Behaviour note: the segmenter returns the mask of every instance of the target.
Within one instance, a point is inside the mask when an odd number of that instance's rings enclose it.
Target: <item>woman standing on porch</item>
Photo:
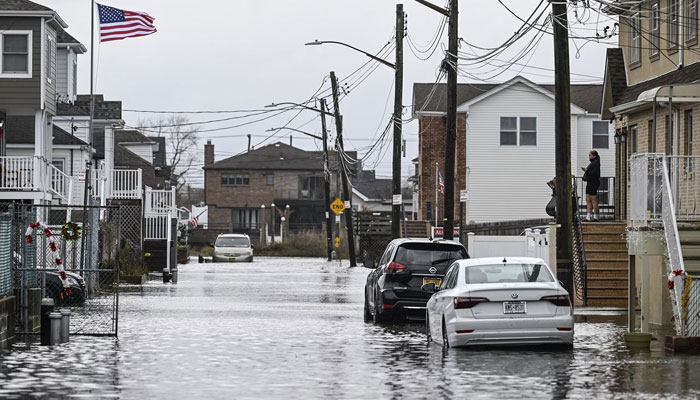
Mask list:
[[[587,212],[586,221],[598,221],[599,213],[597,192],[600,185],[600,156],[596,150],[591,150],[589,153],[590,164],[585,168],[581,168],[584,172],[583,181],[586,181],[586,196]]]

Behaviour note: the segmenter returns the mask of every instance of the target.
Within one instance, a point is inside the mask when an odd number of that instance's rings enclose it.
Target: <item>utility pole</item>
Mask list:
[[[458,61],[457,57],[458,47],[458,0],[450,0],[449,17],[449,41],[446,67],[448,72],[447,101],[448,106],[447,111],[445,150],[445,180],[444,203],[444,238],[450,240],[454,239],[454,199],[455,177],[455,153],[457,142],[456,130],[457,122],[457,65]]]
[[[334,71],[331,71],[330,73],[334,106],[335,121],[339,147],[338,156],[340,164],[342,169],[341,174],[343,181],[343,191],[345,200],[349,205],[344,213],[346,218],[346,226],[348,241],[350,264],[351,267],[356,267],[353,227],[352,214],[352,196],[349,179],[343,156],[340,154],[344,149],[342,133],[342,118],[339,109],[338,82]]]
[[[402,217],[402,200],[398,205],[394,198],[397,196],[401,197],[401,150],[402,128],[402,121],[403,107],[402,103],[403,91],[403,47],[405,23],[403,4],[396,4],[396,39],[397,43],[396,52],[395,77],[395,97],[393,119],[394,130],[393,145],[392,176],[392,235],[395,239],[401,237],[400,228]]]
[[[572,230],[573,228],[571,174],[570,92],[570,74],[568,36],[567,3],[554,1],[552,5],[554,44],[555,78],[555,130],[556,210],[556,221],[559,226],[557,230],[557,278],[562,282],[564,287],[570,294],[574,293],[573,268]]]
[[[324,172],[325,210],[327,241],[327,260],[332,261],[333,242],[332,238],[333,234],[332,229],[332,219],[330,213],[330,177],[329,158],[327,142],[326,111],[327,113],[326,101],[323,97],[320,101],[320,103],[323,145],[324,159]]]

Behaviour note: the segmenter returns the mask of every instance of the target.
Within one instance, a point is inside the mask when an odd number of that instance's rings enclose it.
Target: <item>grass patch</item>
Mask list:
[[[255,256],[285,257],[327,257],[327,251],[326,238],[324,233],[308,231],[288,235],[282,243],[272,243],[265,247],[255,249]],[[348,259],[348,252],[347,241],[343,232],[341,235],[341,247],[336,250],[338,257]]]

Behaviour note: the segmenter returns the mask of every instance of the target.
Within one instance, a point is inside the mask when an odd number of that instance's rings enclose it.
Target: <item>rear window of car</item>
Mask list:
[[[456,245],[424,243],[408,243],[398,247],[394,261],[407,266],[441,265],[450,263],[455,260],[469,258],[466,251],[463,247]]]
[[[514,283],[519,282],[523,283],[530,282],[553,282],[554,280],[549,271],[543,264],[494,264],[493,265],[473,266],[466,267],[465,275],[466,283],[471,284],[496,283]]]
[[[248,238],[242,237],[220,237],[216,240],[215,247],[249,247],[250,243]]]

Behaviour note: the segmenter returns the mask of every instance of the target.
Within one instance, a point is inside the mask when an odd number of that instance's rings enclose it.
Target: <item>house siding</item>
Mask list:
[[[583,173],[581,168],[585,168],[589,163],[588,153],[593,149],[593,121],[602,121],[598,115],[589,116],[579,116],[575,120],[572,116],[572,122],[576,124],[577,128],[577,136],[571,136],[577,138],[571,142],[577,142],[577,151],[571,154],[576,158],[572,160],[572,175],[580,177]],[[606,121],[608,128],[608,148],[595,148],[601,159],[601,177],[615,177],[615,160],[614,125]]]
[[[69,70],[69,54],[70,50],[65,47],[61,48],[58,48],[56,54],[56,90],[59,96],[63,96],[68,94],[69,79],[72,81],[72,73],[69,78]]]
[[[41,19],[37,18],[5,17],[0,17],[0,31],[9,30],[30,30],[33,32],[32,37],[32,78],[0,78],[0,110],[17,110],[36,109],[40,108],[41,92],[41,84],[40,79],[42,67],[41,69],[41,44],[43,39],[41,36]]]
[[[56,115],[56,69],[56,42],[57,38],[56,31],[47,25],[46,33],[47,37],[52,39],[50,42],[44,37],[44,57],[42,57],[42,64],[46,54],[46,46],[51,45],[52,47],[50,65],[49,71],[45,71],[46,76],[45,93],[45,108],[48,114],[52,115]]]
[[[536,92],[522,84],[516,84],[472,106],[470,110],[468,140],[468,171],[467,184],[470,191],[470,201],[467,205],[467,220],[477,222],[489,222],[524,219],[546,218],[545,207],[551,197],[551,191],[545,183],[555,176],[554,102],[551,98]],[[537,146],[500,146],[500,116],[529,117],[537,117]]]
[[[142,158],[149,163],[153,165],[153,147],[150,143],[140,144],[129,144],[121,143],[120,145],[136,154]]]

